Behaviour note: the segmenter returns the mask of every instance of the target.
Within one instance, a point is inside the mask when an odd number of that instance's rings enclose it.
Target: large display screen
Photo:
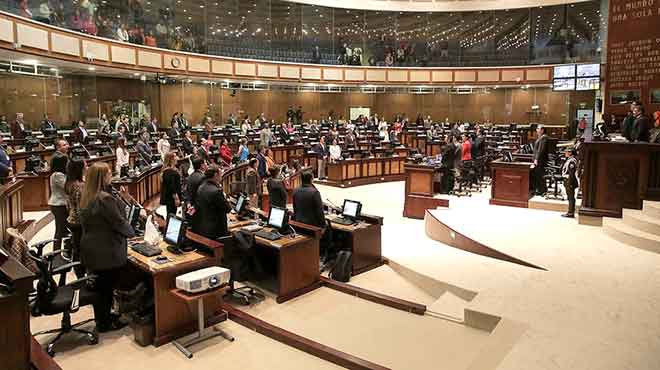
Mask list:
[[[600,65],[598,64],[583,64],[581,65],[577,65],[577,77],[591,77],[600,76]]]
[[[553,76],[555,79],[560,78],[571,78],[575,77],[575,65],[562,65],[558,66],[555,66],[554,69],[554,76]]]
[[[576,89],[581,91],[586,90],[598,90],[600,86],[600,77],[587,77],[583,78],[577,78]]]
[[[575,90],[575,79],[571,78],[567,78],[569,79],[554,79],[553,84],[553,90],[556,91],[568,91]]]

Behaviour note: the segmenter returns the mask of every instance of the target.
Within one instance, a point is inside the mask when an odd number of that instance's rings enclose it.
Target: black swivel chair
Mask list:
[[[86,335],[89,344],[94,345],[98,343],[98,337],[96,333],[78,328],[94,319],[86,320],[75,324],[71,324],[71,314],[77,312],[79,308],[96,302],[98,294],[88,288],[89,280],[94,277],[90,275],[61,286],[55,282],[54,275],[65,274],[81,263],[75,262],[55,267],[53,262],[59,251],[40,256],[34,251],[30,251],[30,256],[37,266],[39,273],[36,298],[34,304],[39,311],[33,310],[33,316],[62,314],[61,326],[55,329],[34,333],[34,336],[49,334],[58,334],[47,343],[47,353],[51,356],[55,355],[54,345],[67,333],[74,332]]]
[[[227,296],[234,300],[246,305],[263,301],[265,297],[264,293],[257,289],[248,285],[237,288],[235,285],[236,281],[241,282],[260,278],[259,274],[263,274],[263,269],[260,264],[254,253],[254,235],[247,232],[239,232],[237,237],[230,235],[216,239],[224,245],[224,251],[223,266],[230,269],[230,289]]]

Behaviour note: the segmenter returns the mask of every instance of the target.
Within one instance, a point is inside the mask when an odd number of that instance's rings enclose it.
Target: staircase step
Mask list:
[[[660,235],[652,234],[630,226],[624,223],[622,219],[605,217],[603,220],[603,229],[605,233],[614,239],[631,246],[660,254]]]
[[[623,209],[623,222],[628,225],[634,228],[639,229],[643,231],[651,234],[660,235],[660,217],[654,217],[650,215],[639,210],[631,209]]]
[[[653,217],[660,218],[660,202],[656,201],[651,201],[645,200],[643,203],[643,208],[642,212],[649,215]]]

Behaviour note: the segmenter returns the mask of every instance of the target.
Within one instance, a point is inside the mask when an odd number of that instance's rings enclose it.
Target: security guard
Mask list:
[[[574,217],[576,201],[575,196],[575,192],[578,186],[578,180],[576,174],[577,167],[576,148],[570,147],[565,150],[565,155],[567,158],[562,168],[562,175],[564,179],[564,185],[567,195],[569,203],[568,213],[561,215],[564,217],[572,218]]]

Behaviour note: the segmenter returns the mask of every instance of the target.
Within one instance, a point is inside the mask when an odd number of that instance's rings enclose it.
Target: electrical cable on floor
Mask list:
[[[427,310],[425,311],[425,315],[457,323],[462,324],[466,323],[463,319],[449,315],[433,311]]]

